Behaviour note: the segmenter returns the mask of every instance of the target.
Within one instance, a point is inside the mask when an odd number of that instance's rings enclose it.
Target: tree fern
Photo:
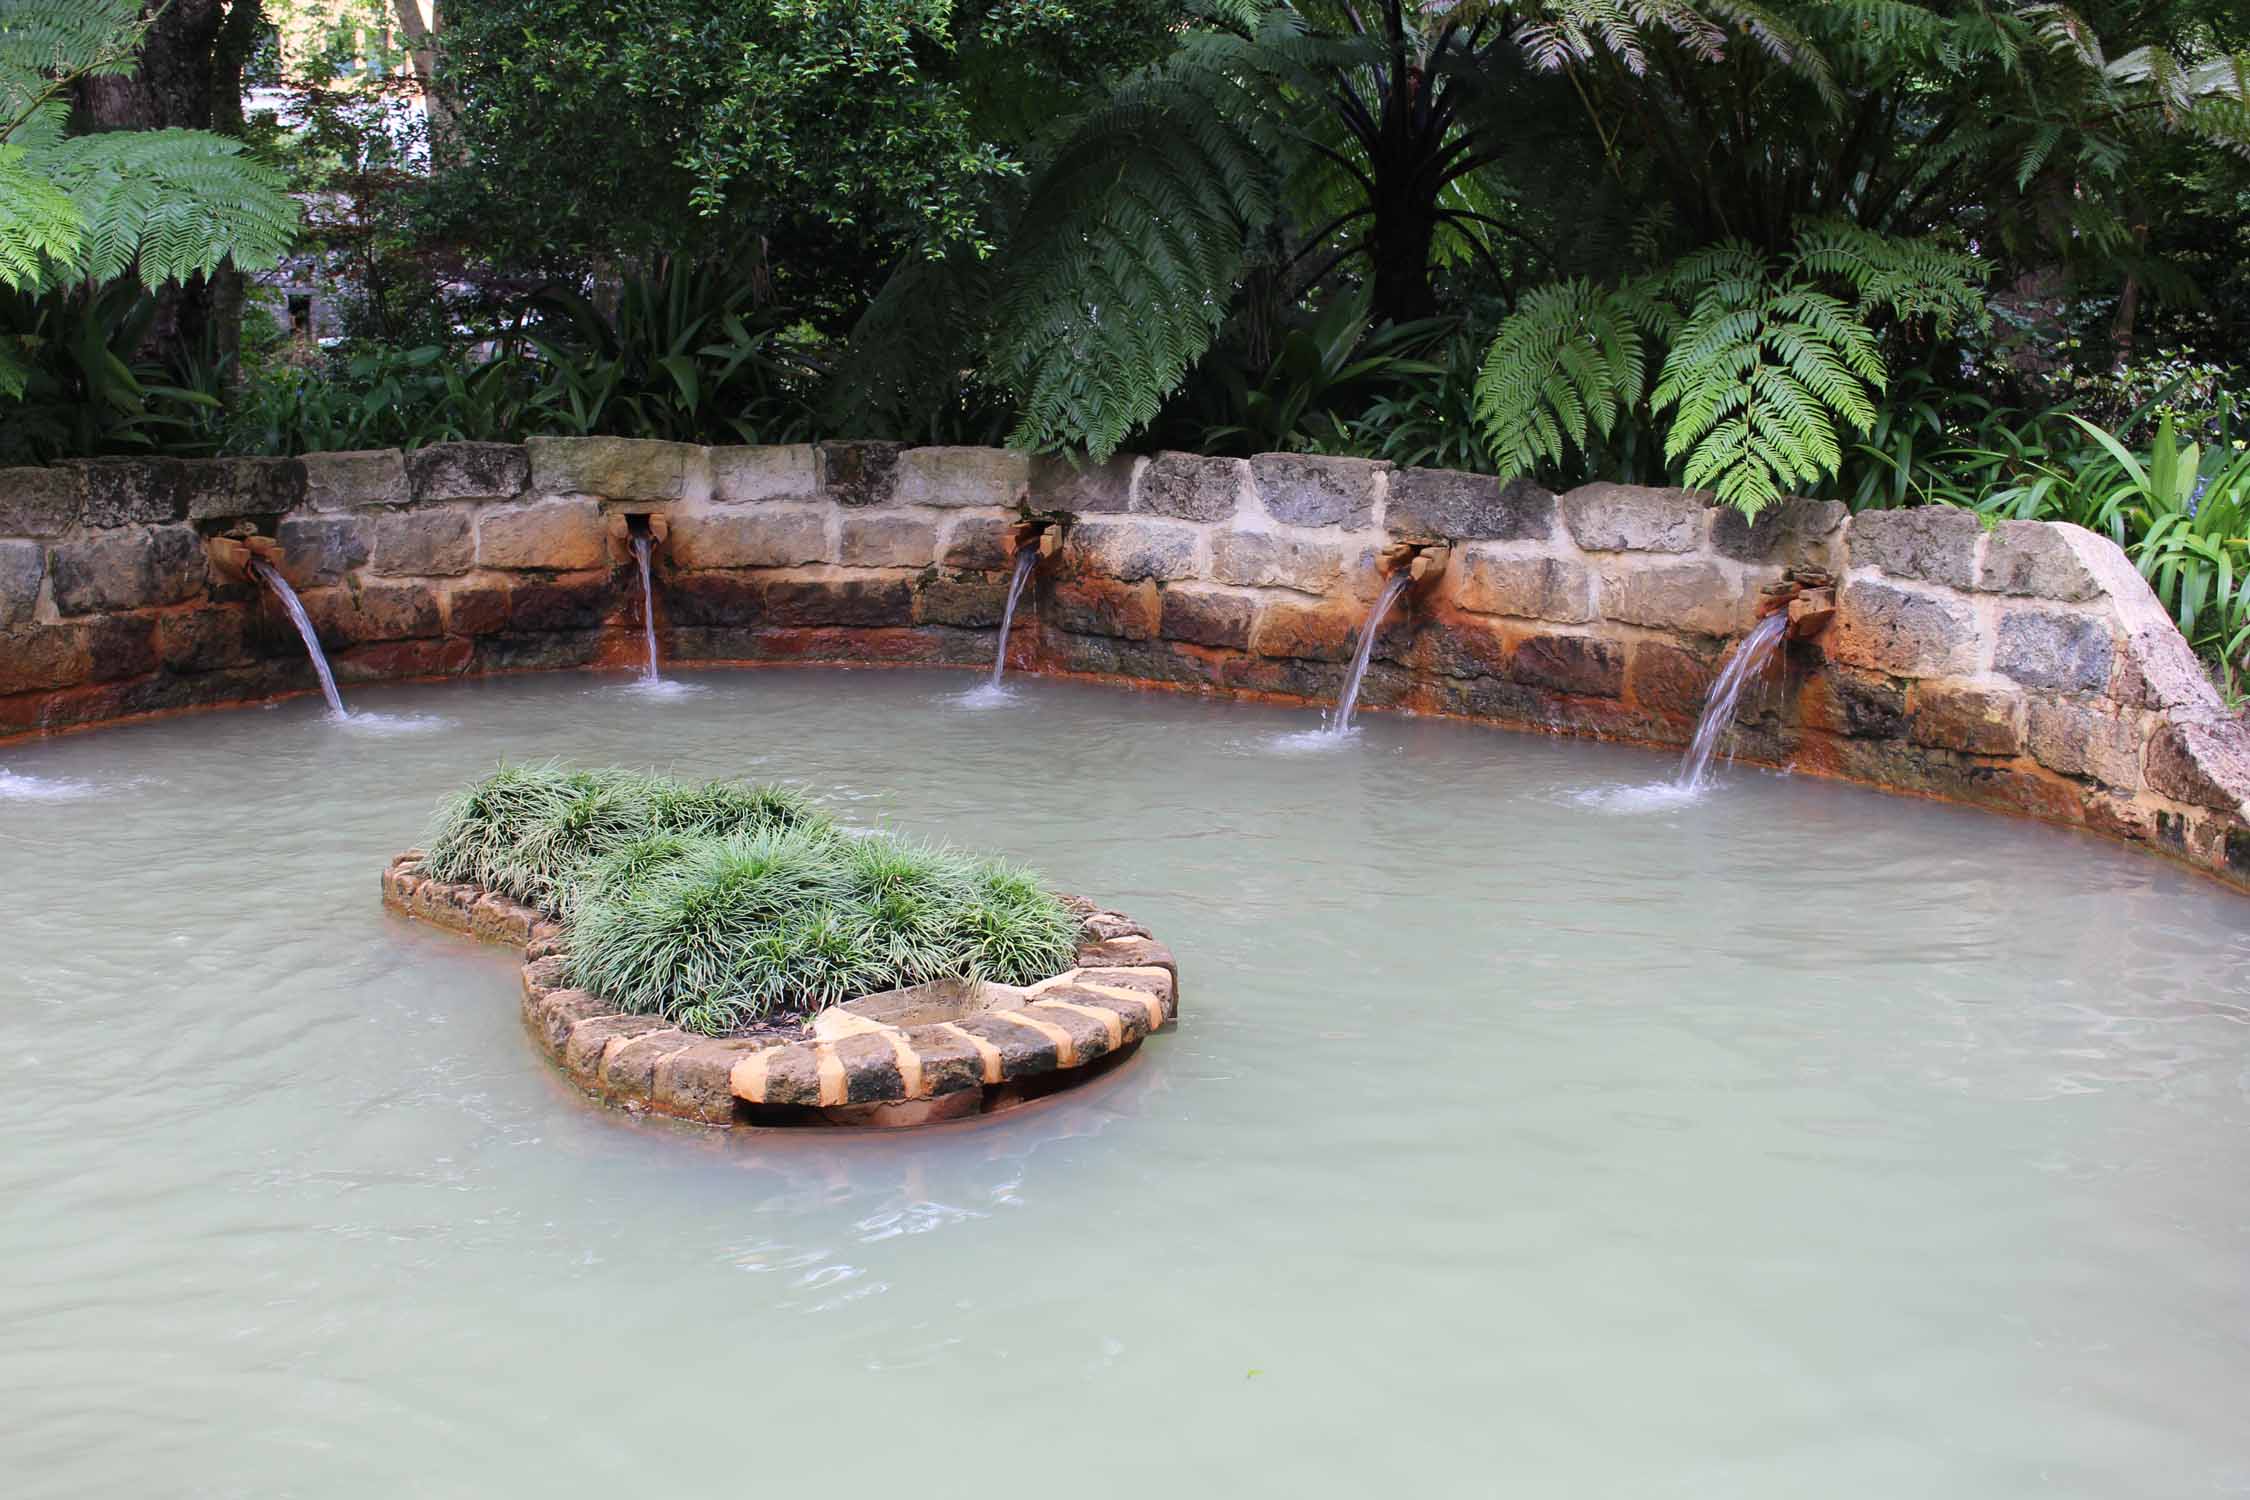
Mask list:
[[[1576,279],[1538,287],[1524,296],[1515,314],[1503,323],[1487,353],[1476,388],[1476,414],[1505,473],[1512,474],[1563,461],[1571,447],[1584,451],[1594,437],[1608,437],[1621,413],[1641,401],[1647,379],[1643,340],[1625,295]]]

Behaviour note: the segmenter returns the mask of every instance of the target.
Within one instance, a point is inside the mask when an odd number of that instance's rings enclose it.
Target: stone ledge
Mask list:
[[[1082,921],[1073,967],[1027,987],[938,983],[863,996],[821,1012],[796,1035],[714,1038],[680,1031],[655,1017],[622,1013],[596,995],[568,986],[563,927],[523,904],[468,884],[448,884],[423,875],[420,850],[394,857],[382,875],[382,902],[393,912],[471,937],[523,949],[521,1017],[535,1041],[586,1092],[624,1110],[722,1127],[812,1123],[903,1127],[991,1112],[1083,1082],[1132,1055],[1149,1035],[1176,1023],[1178,996],[1177,966],[1172,954],[1133,919],[1077,898],[1063,898]]]

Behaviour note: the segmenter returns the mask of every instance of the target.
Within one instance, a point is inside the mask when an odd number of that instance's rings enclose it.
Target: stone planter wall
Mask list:
[[[1237,461],[1166,453],[1085,469],[996,450],[853,443],[726,449],[609,438],[270,459],[106,462],[0,472],[0,736],[311,689],[298,642],[272,603],[206,567],[200,536],[251,529],[273,535],[344,682],[629,662],[639,653],[635,575],[608,532],[609,512],[664,513],[671,533],[657,558],[659,636],[669,661],[987,664],[1007,588],[1009,526],[1025,512],[1063,517],[1067,536],[1021,611],[1010,654],[1017,667],[1318,704],[1332,702],[1392,540],[1452,541],[1452,565],[1383,632],[1364,703],[1666,745],[1683,744],[1729,642],[1751,623],[1759,588],[1796,563],[1840,574],[1838,616],[1823,638],[1792,646],[1781,682],[1746,705],[1740,747],[1749,759],[2023,812],[2145,843],[2250,886],[2250,732],[2226,713],[2189,649],[2120,551],[2083,529],[1934,510],[1847,515],[1836,504],[1795,502],[1749,524],[1687,492],[1591,485],[1558,497],[1528,482],[1278,454]]]

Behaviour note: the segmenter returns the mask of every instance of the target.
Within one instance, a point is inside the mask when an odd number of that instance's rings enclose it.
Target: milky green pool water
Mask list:
[[[598,676],[353,692],[354,709],[447,722],[334,724],[304,701],[0,749],[0,1330],[0,1471],[12,1496],[404,1496],[793,1494],[1654,1497],[2204,1496],[2250,1493],[2250,910],[2217,886],[2092,838],[1813,781],[1736,771],[1694,804],[1604,794],[1669,776],[1666,757],[1379,715],[1326,754],[1276,751],[1307,714],[1011,678],[1011,701],[968,712],[969,675],[764,672],[695,677],[702,691],[655,699]],[[1184,1024],[1104,1082],[1020,1112],[927,1134],[713,1133],[627,1120],[579,1098],[521,1036],[510,957],[384,914],[376,877],[442,793],[509,754],[801,780],[844,818],[1009,850],[1149,923],[1181,959]]]

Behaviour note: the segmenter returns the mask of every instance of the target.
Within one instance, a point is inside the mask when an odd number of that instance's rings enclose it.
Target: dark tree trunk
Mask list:
[[[1433,195],[1385,192],[1377,197],[1369,247],[1373,273],[1371,312],[1376,320],[1402,323],[1435,315],[1437,306],[1430,270],[1437,223]]]

